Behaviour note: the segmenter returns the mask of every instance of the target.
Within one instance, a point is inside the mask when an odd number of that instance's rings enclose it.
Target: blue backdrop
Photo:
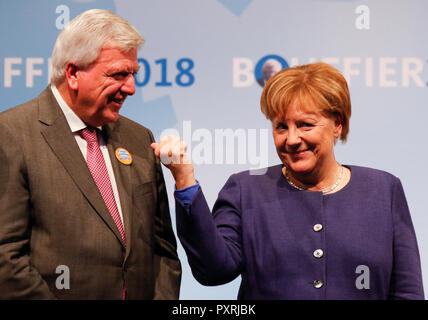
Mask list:
[[[419,243],[426,289],[428,268],[428,199],[425,185],[428,180],[428,161],[426,120],[428,116],[428,43],[426,39],[428,2],[424,0],[365,0],[188,0],[184,1],[164,0],[18,0],[0,2],[0,81],[1,111],[26,101],[38,95],[48,84],[49,60],[56,37],[67,22],[83,11],[92,8],[108,9],[119,14],[135,26],[147,41],[139,54],[141,69],[137,78],[137,93],[125,103],[122,114],[152,129],[156,137],[174,131],[187,141],[195,167],[196,175],[206,193],[207,201],[212,206],[220,189],[230,174],[251,168],[258,168],[279,163],[271,136],[270,124],[260,112],[259,101],[263,83],[261,79],[263,63],[273,58],[283,67],[323,60],[343,71],[350,84],[353,111],[348,142],[336,146],[336,157],[341,163],[362,165],[386,170],[400,177],[404,186]],[[183,266],[181,299],[236,299],[240,279],[219,287],[203,287],[193,279],[183,250],[180,245],[179,253]],[[174,222],[173,179],[165,169],[172,214]]]

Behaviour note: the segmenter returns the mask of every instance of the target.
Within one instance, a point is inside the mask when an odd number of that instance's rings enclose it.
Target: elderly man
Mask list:
[[[103,10],[89,10],[75,18],[59,35],[53,51],[51,83],[37,98],[0,114],[0,182],[3,191],[0,196],[0,299],[178,299],[181,269],[176,250],[176,241],[172,230],[167,197],[161,168],[150,147],[154,140],[151,132],[142,126],[118,114],[127,96],[135,93],[134,75],[138,70],[137,51],[144,41],[134,27],[113,13]]]
[[[278,60],[274,59],[269,59],[263,64],[262,69],[263,81],[263,85],[266,84],[269,79],[278,72],[281,71],[282,67],[281,63]]]

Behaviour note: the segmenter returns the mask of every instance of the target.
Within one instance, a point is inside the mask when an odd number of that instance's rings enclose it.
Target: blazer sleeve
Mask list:
[[[31,222],[30,211],[30,194],[27,182],[24,156],[19,144],[16,139],[3,124],[0,124],[0,236],[0,299],[55,299],[54,295],[49,289],[48,285],[42,278],[40,274],[31,264],[29,253],[30,249]]]
[[[396,179],[393,187],[392,208],[393,230],[393,255],[394,259],[389,296],[390,299],[424,299],[424,294],[421,270],[421,266],[420,259],[416,237],[407,203],[402,185],[399,179]]]
[[[189,212],[184,206],[176,197],[177,230],[178,236],[186,252],[193,275],[202,285],[220,285],[231,281],[237,277],[241,272],[243,267],[243,261],[241,249],[242,245],[242,228],[241,224],[240,191],[239,180],[233,174],[227,182],[221,191],[211,213],[201,188],[197,192],[190,205]]]
[[[156,265],[157,274],[156,274],[154,299],[165,300],[175,300],[179,298],[179,294],[181,279],[181,266],[177,252],[177,242],[172,227],[169,206],[165,183],[160,163],[156,157],[155,161],[157,192],[157,213],[155,217],[155,254],[154,261]],[[155,142],[152,133],[149,131],[150,138],[151,142]]]

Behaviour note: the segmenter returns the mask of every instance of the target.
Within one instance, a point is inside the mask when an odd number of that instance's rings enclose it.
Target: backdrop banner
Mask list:
[[[232,173],[250,169],[258,169],[280,163],[273,142],[271,124],[260,111],[260,97],[266,78],[283,68],[318,61],[330,63],[341,71],[349,83],[352,103],[352,113],[348,143],[335,146],[336,157],[339,162],[382,169],[399,177],[403,184],[419,243],[426,296],[428,293],[428,192],[425,186],[428,182],[427,122],[428,114],[428,40],[425,32],[428,28],[428,1],[423,0],[204,0],[20,0],[0,2],[0,112],[36,97],[49,83],[51,55],[56,38],[67,23],[82,12],[92,8],[107,9],[120,15],[137,28],[146,41],[139,53],[140,70],[136,76],[137,93],[128,99],[120,113],[151,129],[157,141],[165,134],[177,134],[188,144],[188,151],[195,166],[195,174],[205,193],[208,203],[212,207],[221,188]],[[184,267],[180,299],[237,299],[240,277],[225,286],[203,287],[192,276],[184,250],[179,243],[179,255]],[[164,168],[173,222],[175,228],[174,182],[169,171]]]

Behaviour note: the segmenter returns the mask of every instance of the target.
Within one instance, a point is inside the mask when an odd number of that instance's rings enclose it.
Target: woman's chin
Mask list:
[[[290,163],[292,164],[288,164],[287,167],[292,173],[299,174],[304,174],[309,173],[313,170],[314,166],[312,164],[306,163]]]

